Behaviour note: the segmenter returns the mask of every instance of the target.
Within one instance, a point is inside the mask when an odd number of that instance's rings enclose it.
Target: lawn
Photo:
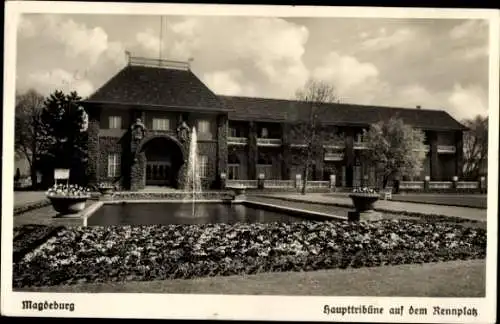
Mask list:
[[[392,200],[396,201],[421,203],[428,204],[443,205],[476,208],[487,209],[487,199],[486,195],[457,194],[423,194],[407,193],[405,194],[401,194],[393,195]]]

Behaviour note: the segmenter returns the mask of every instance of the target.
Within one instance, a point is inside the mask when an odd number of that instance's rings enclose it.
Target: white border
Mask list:
[[[15,2],[10,1],[5,4],[4,108],[3,163],[2,222],[2,243],[1,309],[3,314],[13,316],[70,317],[163,318],[275,320],[390,322],[494,322],[496,314],[497,223],[498,161],[499,55],[499,11],[478,9],[436,9],[424,8],[407,9],[403,8],[282,6],[144,4],[140,3],[96,3],[25,1]],[[488,170],[488,234],[487,251],[486,298],[412,298],[370,297],[312,297],[223,295],[129,294],[58,294],[12,293],[12,217],[8,217],[13,212],[13,180],[14,168],[13,163],[14,132],[13,128],[14,112],[16,52],[16,28],[21,13],[74,13],[156,15],[160,14],[177,15],[222,15],[298,17],[336,17],[425,18],[486,19],[490,21],[489,118],[490,122]],[[426,316],[348,316],[338,317],[323,314],[324,304],[343,306],[351,304],[377,305],[386,308],[399,305],[411,306],[462,306],[475,307],[480,311],[477,318],[463,318]],[[21,310],[21,301],[26,299],[75,302],[75,312],[39,311],[26,312]]]

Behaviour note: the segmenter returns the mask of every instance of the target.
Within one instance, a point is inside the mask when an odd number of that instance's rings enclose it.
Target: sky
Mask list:
[[[75,90],[83,97],[89,96],[126,65],[126,50],[134,56],[158,58],[168,59],[186,61],[192,57],[192,71],[216,94],[293,99],[296,92],[310,79],[326,81],[334,87],[341,102],[415,108],[418,104],[425,109],[443,109],[458,120],[488,114],[488,21],[479,20],[441,19],[333,18],[294,18],[210,16],[153,16],[95,14],[24,14],[19,22],[17,39],[16,86],[19,92],[34,89],[45,95],[57,89],[65,91]]]

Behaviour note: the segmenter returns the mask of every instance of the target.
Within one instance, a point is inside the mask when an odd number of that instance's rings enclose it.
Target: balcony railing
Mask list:
[[[437,150],[438,153],[456,153],[456,147],[452,145],[438,145]]]
[[[190,61],[187,62],[170,60],[158,59],[139,57],[133,57],[128,54],[128,64],[132,66],[160,67],[171,68],[169,69],[190,70]]]
[[[295,148],[303,148],[307,147],[307,144],[301,143],[294,143],[290,144],[290,147]]]
[[[345,143],[343,142],[334,142],[336,143],[331,143],[323,145],[323,148],[328,149],[341,149],[345,148]]]
[[[429,152],[430,150],[430,146],[428,145],[424,145],[420,148],[415,148],[412,150],[416,151]]]
[[[248,143],[248,138],[244,137],[228,137],[228,144],[231,145],[247,145]]]
[[[479,182],[471,181],[458,181],[457,184],[457,189],[478,189],[479,187]]]
[[[359,150],[363,150],[368,149],[368,145],[367,142],[360,142],[356,141],[355,143],[354,141],[354,149]]]
[[[328,152],[324,154],[324,160],[327,161],[342,161],[344,158],[344,153],[334,153]]]
[[[227,180],[226,183],[227,188],[236,187],[242,186],[246,188],[257,188],[258,184],[258,181],[256,180]]]
[[[264,187],[267,188],[294,188],[295,184],[295,181],[293,180],[264,180]]]
[[[330,182],[328,181],[308,181],[306,185],[309,188],[329,188],[330,186]]]
[[[403,181],[401,182],[400,183],[400,189],[403,190],[423,190],[424,188],[424,181]]]
[[[282,145],[282,141],[281,139],[273,138],[258,138],[257,141],[257,145],[260,146],[280,146]]]
[[[453,184],[453,182],[449,181],[436,181],[432,182],[433,181],[429,182],[429,189],[448,189],[452,188]]]

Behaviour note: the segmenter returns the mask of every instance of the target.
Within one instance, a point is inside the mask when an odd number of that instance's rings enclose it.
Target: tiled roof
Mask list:
[[[413,126],[413,127],[432,130],[465,130],[466,128],[445,111],[440,110],[405,108],[398,108],[378,106],[368,106],[338,103],[326,104],[321,110],[321,119],[324,123],[340,125],[356,125],[365,126],[383,120],[387,120],[394,116],[401,118],[404,122]],[[229,118],[234,120],[279,121],[297,121],[307,119],[309,115],[309,109],[307,104],[292,100],[270,99],[246,97],[224,96],[219,96],[233,111],[229,113]]]
[[[229,113],[229,120],[245,120],[266,121],[275,122],[286,121],[288,120],[289,106],[294,104],[292,101],[280,100],[272,100],[260,98],[239,97],[233,96],[219,96],[219,97],[231,111]]]
[[[198,110],[204,110],[208,111],[225,109],[217,96],[202,82],[198,78],[194,73],[188,70],[143,66],[127,65],[84,102],[109,103],[115,103],[123,105],[133,105],[154,106],[178,108],[192,108]]]

